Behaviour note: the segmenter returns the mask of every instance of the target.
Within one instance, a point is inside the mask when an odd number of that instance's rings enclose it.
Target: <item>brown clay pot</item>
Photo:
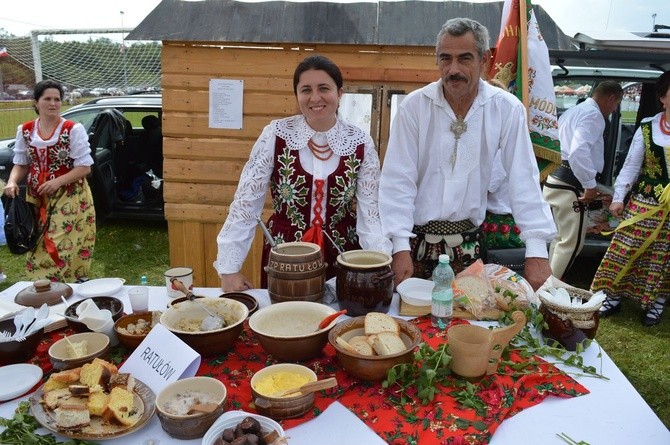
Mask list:
[[[382,252],[367,250],[354,250],[337,255],[336,292],[339,303],[340,309],[346,309],[349,316],[356,316],[365,315],[370,312],[388,312],[393,294],[393,282],[394,274],[390,265],[392,260],[391,256]]]
[[[45,279],[36,281],[31,285],[18,292],[15,298],[15,303],[25,306],[31,306],[38,309],[44,303],[51,306],[62,303],[61,295],[68,299],[73,293],[73,289],[65,283],[54,282]]]
[[[269,255],[268,264],[265,268],[267,274],[268,292],[272,303],[288,301],[303,301],[322,302],[325,288],[325,277],[326,266],[323,260],[321,249],[317,244],[304,242],[290,242],[280,244],[272,248]]]

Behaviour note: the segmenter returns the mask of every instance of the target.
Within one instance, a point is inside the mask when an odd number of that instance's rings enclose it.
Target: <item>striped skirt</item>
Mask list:
[[[657,297],[667,298],[670,291],[670,271],[667,266],[670,259],[670,216],[665,220],[657,237],[638,258],[630,264],[628,271],[621,277],[618,283],[614,283],[618,273],[624,268],[643,243],[651,236],[663,219],[659,211],[656,214],[616,231],[609,247],[594,277],[591,287],[592,292],[603,290],[608,296],[628,298],[638,302],[645,309],[651,306]],[[658,201],[635,194],[630,200],[624,212],[623,218],[627,219],[641,213],[645,213],[651,208],[658,206]]]

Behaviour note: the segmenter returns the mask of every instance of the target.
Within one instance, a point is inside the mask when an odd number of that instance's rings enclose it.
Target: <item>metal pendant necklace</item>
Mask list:
[[[457,157],[458,146],[460,138],[467,130],[467,124],[464,120],[464,117],[460,115],[456,115],[456,120],[451,123],[450,130],[454,135],[455,139],[455,145],[451,158],[452,171],[455,165]]]

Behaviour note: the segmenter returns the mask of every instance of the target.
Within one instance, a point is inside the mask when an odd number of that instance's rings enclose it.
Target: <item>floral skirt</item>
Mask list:
[[[82,184],[73,184],[69,187],[61,187],[55,195],[49,198],[46,205],[48,226],[46,233],[55,245],[58,256],[56,261],[46,249],[44,235],[40,238],[34,251],[28,252],[27,257],[27,275],[30,280],[45,279],[61,282],[74,282],[81,278],[88,278],[90,270],[96,235],[96,222],[92,195],[88,184],[85,180]],[[28,198],[34,203],[34,199]]]
[[[667,266],[670,259],[670,218],[666,219],[657,237],[640,256],[631,263],[629,269],[621,278],[618,283],[614,283],[618,273],[624,268],[635,253],[652,234],[661,222],[660,215],[656,214],[616,231],[609,247],[594,277],[591,287],[592,292],[603,290],[610,296],[617,298],[624,297],[639,302],[642,307],[646,309],[659,297],[666,298],[670,296],[670,271]],[[646,213],[649,209],[658,205],[658,201],[636,195],[630,199],[623,216],[627,219],[641,213]]]

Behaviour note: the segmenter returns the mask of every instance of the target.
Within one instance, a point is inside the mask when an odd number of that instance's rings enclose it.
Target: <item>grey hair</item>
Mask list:
[[[440,43],[443,37],[447,34],[457,37],[465,34],[468,32],[472,32],[474,36],[476,45],[480,57],[481,59],[489,48],[489,34],[487,28],[477,21],[467,18],[454,18],[447,21],[442,27],[437,36],[436,45],[436,55],[439,50]]]

